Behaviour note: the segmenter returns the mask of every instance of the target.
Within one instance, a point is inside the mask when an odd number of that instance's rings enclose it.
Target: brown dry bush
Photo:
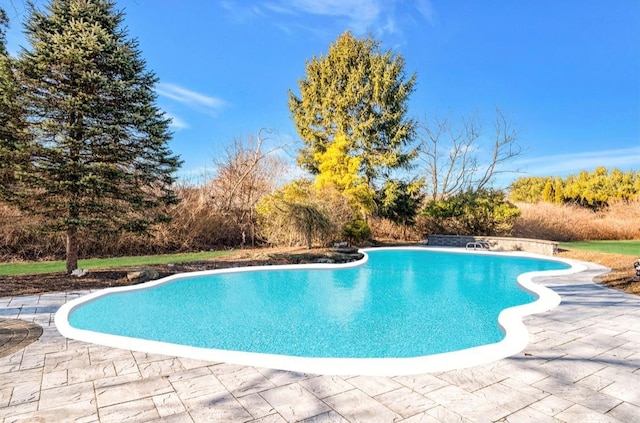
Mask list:
[[[514,226],[513,236],[553,240],[562,242],[571,241],[596,240],[625,240],[640,239],[640,200],[614,202],[599,211],[595,211],[573,204],[558,205],[542,202],[536,204],[516,203],[521,213]]]
[[[125,232],[116,234],[99,234],[81,231],[79,238],[79,250],[81,258],[153,254],[216,249],[240,244],[241,235],[233,220],[219,214],[207,201],[207,190],[203,187],[192,188],[180,186],[177,190],[178,197],[183,201],[166,211],[173,218],[170,222],[160,224],[154,227],[149,235],[139,235]],[[65,252],[64,235],[42,232],[43,223],[39,218],[29,217],[14,208],[0,204],[0,261],[25,260],[40,260],[63,259]]]
[[[415,224],[411,226],[397,224],[387,219],[375,216],[371,217],[368,221],[372,231],[372,239],[381,240],[395,242],[404,242],[408,241],[417,242],[423,240],[426,234],[430,232],[426,227],[426,223],[423,216],[417,215]]]
[[[38,229],[42,227],[42,222],[40,218],[31,218],[27,217],[16,208],[4,204],[0,204],[0,261],[9,261],[17,259],[26,259],[33,260],[54,258],[58,258],[65,250],[64,238],[60,235],[43,233]]]

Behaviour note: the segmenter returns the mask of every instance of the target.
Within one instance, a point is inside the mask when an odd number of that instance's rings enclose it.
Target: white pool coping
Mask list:
[[[385,247],[359,250],[365,255],[363,259],[356,262],[344,264],[309,264],[242,267],[176,274],[157,280],[133,286],[107,288],[75,299],[63,305],[55,315],[55,324],[59,332],[67,338],[117,348],[210,361],[307,373],[333,375],[395,376],[445,371],[476,366],[496,361],[523,351],[529,342],[529,333],[523,322],[525,316],[550,310],[560,305],[561,299],[557,293],[533,280],[577,273],[587,268],[577,261],[521,252],[469,251],[460,249],[433,247]],[[505,309],[499,314],[498,325],[505,334],[504,338],[499,342],[457,351],[410,358],[323,358],[303,357],[212,349],[114,335],[74,328],[69,323],[69,317],[74,309],[101,297],[127,291],[143,290],[178,280],[198,276],[270,270],[313,269],[335,269],[361,266],[368,261],[367,251],[394,250],[415,250],[442,251],[464,254],[483,254],[534,258],[562,262],[572,266],[568,269],[524,273],[518,277],[517,282],[523,289],[538,297],[534,302]]]

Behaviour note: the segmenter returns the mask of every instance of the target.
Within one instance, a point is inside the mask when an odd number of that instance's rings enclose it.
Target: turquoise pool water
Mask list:
[[[463,254],[425,250],[368,250],[369,262],[358,267],[315,270],[291,269],[251,271],[191,277],[172,281],[152,288],[108,294],[74,308],[68,317],[71,327],[96,332],[205,348],[306,357],[375,358],[393,358],[416,357],[459,350],[500,341],[504,336],[497,323],[498,314],[506,308],[535,301],[534,297],[517,286],[517,275],[532,271],[568,269],[567,264],[551,260],[486,254]]]

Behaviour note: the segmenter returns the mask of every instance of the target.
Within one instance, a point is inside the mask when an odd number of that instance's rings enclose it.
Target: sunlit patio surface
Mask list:
[[[562,304],[552,311],[526,318],[525,322],[531,335],[528,347],[518,355],[481,366],[447,372],[394,377],[336,376],[305,374],[150,354],[105,347],[67,339],[60,335],[53,324],[53,315],[62,304],[87,292],[53,293],[33,296],[0,298],[0,422],[67,421],[97,422],[156,421],[179,422],[407,422],[464,422],[487,421],[512,422],[640,422],[640,298],[594,284],[591,279],[606,269],[587,263],[587,270],[576,274],[546,278],[541,282],[562,296]],[[41,337],[38,327],[23,322],[35,322],[43,328]]]

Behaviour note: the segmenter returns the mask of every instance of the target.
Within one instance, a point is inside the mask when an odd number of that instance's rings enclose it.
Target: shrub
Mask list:
[[[361,217],[357,217],[352,220],[343,226],[342,235],[343,233],[344,238],[348,240],[352,243],[357,244],[367,240],[371,237],[371,230],[369,226],[365,220]]]
[[[518,208],[506,200],[504,194],[500,191],[483,189],[478,191],[469,191],[453,195],[443,200],[428,202],[422,213],[429,219],[432,226],[440,233],[460,235],[466,234],[477,235],[509,235],[519,212]]]

